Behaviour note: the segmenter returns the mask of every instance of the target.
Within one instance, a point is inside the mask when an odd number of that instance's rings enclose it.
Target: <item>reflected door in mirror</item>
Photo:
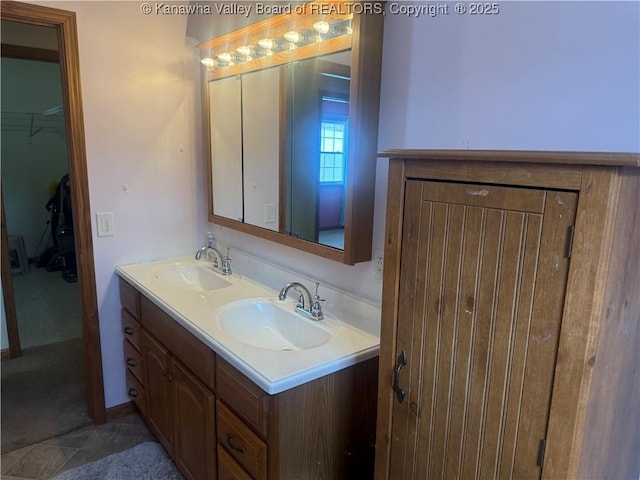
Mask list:
[[[212,176],[212,192],[213,212],[218,215],[240,221],[244,220],[243,207],[242,137],[241,94],[242,83],[240,77],[231,77],[209,83],[209,94]]]

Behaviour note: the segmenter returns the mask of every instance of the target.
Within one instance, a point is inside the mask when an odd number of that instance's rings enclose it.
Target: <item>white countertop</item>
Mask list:
[[[156,278],[159,270],[176,264],[206,266],[211,265],[203,261],[196,262],[191,256],[157,261],[117,266],[116,273],[136,288],[159,307],[268,393],[275,394],[379,355],[379,337],[354,326],[358,321],[350,322],[348,314],[341,318],[337,318],[325,308],[326,319],[319,322],[320,327],[324,321],[333,328],[335,334],[327,343],[311,349],[286,351],[272,350],[247,345],[236,340],[220,328],[216,313],[220,309],[231,302],[247,299],[262,298],[277,299],[278,292],[250,279],[245,275],[219,276],[232,283],[229,287],[206,291],[172,287]],[[300,322],[312,322],[300,316]]]

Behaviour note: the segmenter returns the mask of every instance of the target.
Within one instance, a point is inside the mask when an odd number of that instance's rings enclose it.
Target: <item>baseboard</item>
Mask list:
[[[0,359],[4,360],[10,358],[10,353],[8,348],[0,350]]]
[[[106,409],[106,421],[109,422],[122,418],[126,416],[137,412],[134,402],[127,402],[122,404],[111,407]]]

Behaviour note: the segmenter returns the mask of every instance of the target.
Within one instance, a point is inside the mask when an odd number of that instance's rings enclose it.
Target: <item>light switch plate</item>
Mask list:
[[[113,212],[106,212],[104,213],[96,213],[97,229],[97,237],[114,236],[115,234]]]

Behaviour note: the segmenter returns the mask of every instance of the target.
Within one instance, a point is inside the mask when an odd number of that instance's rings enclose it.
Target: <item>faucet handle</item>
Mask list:
[[[228,246],[226,249],[226,254],[224,258],[222,260],[223,264],[222,265],[222,273],[225,275],[230,275],[232,272],[230,264],[231,263],[231,259],[229,255],[230,249]]]
[[[319,282],[315,282],[316,286],[315,291],[315,295],[313,296],[311,310],[312,317],[317,320],[322,320],[324,317],[320,303],[324,303],[327,301],[321,298],[318,294]]]

